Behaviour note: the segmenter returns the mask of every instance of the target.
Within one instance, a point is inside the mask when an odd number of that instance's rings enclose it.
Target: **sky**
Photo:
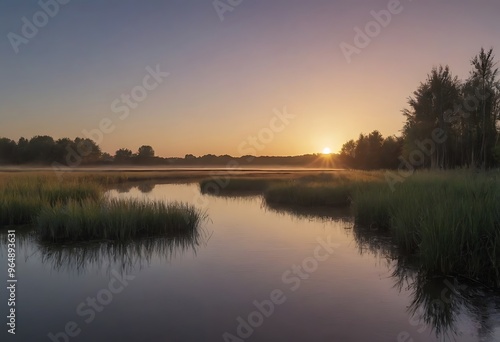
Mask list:
[[[448,64],[453,74],[464,80],[470,72],[470,60],[483,48],[500,51],[500,1],[433,0],[228,0],[106,0],[49,0],[33,1],[3,0],[0,4],[0,104],[0,135],[14,140],[39,135],[49,135],[58,138],[90,137],[97,141],[104,151],[112,154],[121,147],[136,151],[140,145],[151,145],[159,156],[174,156],[214,154],[295,155],[321,152],[326,146],[337,152],[345,141],[377,129],[385,136],[400,134],[404,119],[400,111],[406,107],[407,100],[435,65]]]

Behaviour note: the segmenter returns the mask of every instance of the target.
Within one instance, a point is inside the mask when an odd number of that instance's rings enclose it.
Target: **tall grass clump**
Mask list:
[[[64,203],[70,201],[98,200],[102,197],[103,191],[101,187],[94,183],[86,183],[77,181],[59,182],[56,178],[34,177],[15,177],[9,181],[5,181],[0,184],[0,225],[11,225],[28,224],[33,223],[35,218],[43,208],[52,206],[58,203]]]
[[[272,186],[265,192],[264,197],[267,202],[273,204],[282,204],[308,206],[347,206],[350,202],[351,187],[347,184],[325,184],[315,183],[311,184],[307,183],[291,182]]]
[[[204,194],[215,195],[236,192],[242,192],[261,193],[267,189],[272,184],[281,181],[277,179],[261,178],[249,178],[227,177],[214,177],[206,179],[199,182],[200,191]]]
[[[403,250],[416,256],[423,269],[429,272],[443,274],[454,274],[485,282],[500,287],[500,184],[497,177],[488,173],[446,172],[425,172],[416,174],[397,186],[394,192],[390,191],[388,185],[383,183],[355,191],[354,202],[356,221],[362,224],[374,224],[388,227],[398,246]]]
[[[42,241],[63,242],[98,240],[127,241],[137,238],[157,236],[175,237],[196,234],[198,228],[205,215],[192,206],[176,202],[168,204],[162,201],[144,201],[133,199],[106,199],[98,201],[87,200],[82,202],[72,201],[52,207],[43,208],[36,222],[39,235]]]
[[[391,218],[391,211],[394,201],[394,195],[390,190],[386,183],[378,181],[374,182],[365,182],[357,184],[357,186],[353,187],[352,196],[353,200],[352,205],[356,223],[367,227],[376,228],[387,228],[390,226]]]

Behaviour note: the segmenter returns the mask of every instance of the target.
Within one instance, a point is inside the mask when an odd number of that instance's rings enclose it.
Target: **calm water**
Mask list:
[[[496,295],[471,284],[461,283],[454,279],[427,279],[412,271],[412,265],[394,252],[390,240],[372,231],[355,228],[348,211],[330,212],[266,208],[260,197],[230,198],[201,196],[196,185],[144,185],[140,189],[127,187],[111,192],[111,196],[149,198],[186,201],[206,210],[209,217],[197,241],[147,240],[124,246],[106,244],[78,246],[42,246],[18,229],[17,276],[17,322],[15,339],[7,334],[5,323],[0,341],[321,341],[500,341],[500,300]],[[7,256],[4,244],[0,250],[0,265],[6,281]],[[7,291],[1,291],[0,305],[4,318],[7,314]]]

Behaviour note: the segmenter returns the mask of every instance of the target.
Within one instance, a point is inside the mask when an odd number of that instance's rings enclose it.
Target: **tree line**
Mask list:
[[[28,140],[22,136],[17,142],[4,137],[0,139],[0,164],[9,165],[21,165],[25,164],[40,165],[49,165],[53,163],[57,163],[70,166],[75,164],[82,165],[89,165],[116,162],[146,161],[155,158],[155,153],[152,147],[147,145],[140,146],[136,154],[127,149],[121,149],[117,150],[114,156],[101,151],[101,148],[93,140],[84,138],[76,138],[74,139],[64,138],[56,140],[50,136],[35,136]]]
[[[376,130],[368,134],[360,134],[357,140],[350,140],[343,145],[339,154],[330,156],[329,167],[343,167],[368,170],[379,169],[394,169],[409,164],[414,168],[434,168],[447,169],[460,167],[487,168],[500,166],[500,83],[493,51],[481,49],[480,53],[471,59],[471,70],[468,78],[462,81],[452,74],[448,65],[435,67],[408,99],[408,107],[401,111],[406,120],[400,136],[384,137]],[[210,154],[199,157],[189,154],[182,158],[163,158],[156,156],[153,147],[144,144],[135,152],[125,148],[117,150],[113,156],[102,152],[100,147],[92,140],[83,138],[70,139],[66,138],[55,140],[49,136],[36,136],[30,139],[21,138],[16,142],[7,138],[0,138],[0,164],[51,164],[56,163],[69,166],[112,164],[163,165],[226,165],[233,164],[246,166],[257,165],[281,165],[322,167],[326,161],[317,154],[289,157],[266,157],[244,156],[236,158],[228,155],[217,156]]]
[[[352,140],[344,144],[340,153],[340,160],[348,167],[360,169],[395,168],[408,163],[414,168],[446,169],[468,167],[485,169],[500,166],[500,83],[498,79],[498,70],[492,49],[486,51],[482,48],[480,53],[471,59],[471,70],[468,78],[462,81],[452,74],[448,65],[435,67],[408,99],[408,107],[402,111],[406,120],[400,137],[391,137],[383,139],[376,130],[368,135],[361,135],[357,141]]]
[[[320,167],[324,166],[324,160],[320,155],[316,154],[283,157],[273,156],[253,156],[249,155],[238,157],[233,157],[229,155],[217,155],[209,154],[198,157],[188,153],[182,158],[173,157],[167,158],[156,156],[153,148],[148,145],[143,145],[135,152],[126,148],[120,148],[113,155],[103,152],[100,147],[93,140],[81,138],[72,139],[66,138],[56,140],[49,136],[36,136],[30,139],[20,138],[17,142],[7,138],[0,138],[0,165],[37,165],[54,166],[58,168],[101,165],[156,165],[179,166],[201,166],[205,165],[233,167],[268,166],[299,166]]]

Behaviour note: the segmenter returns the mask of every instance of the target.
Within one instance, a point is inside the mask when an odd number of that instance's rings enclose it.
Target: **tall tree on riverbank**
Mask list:
[[[429,148],[425,151],[424,158],[419,166],[434,168],[449,168],[454,166],[454,155],[456,151],[453,141],[454,132],[450,123],[445,113],[451,112],[457,107],[461,100],[460,93],[460,83],[457,77],[453,76],[448,66],[437,68],[433,68],[425,83],[421,83],[419,87],[408,100],[410,108],[403,111],[406,121],[403,131],[403,135],[405,140],[404,152],[404,156],[408,158],[412,151],[422,149],[423,145],[429,145],[424,142],[431,140],[433,136],[433,132],[439,131],[446,138],[444,142],[432,145],[434,148]]]
[[[499,148],[500,90],[500,83],[497,79],[498,73],[492,50],[486,51],[482,48],[480,53],[471,60],[472,70],[469,77],[462,85],[457,78],[452,76],[448,67],[433,68],[426,82],[421,84],[408,101],[409,108],[402,111],[406,118],[403,134],[405,141],[404,156],[408,157],[413,151],[420,150],[425,146],[426,157],[421,165],[412,165],[416,167],[442,168],[467,167],[490,168],[500,163]],[[440,131],[445,137],[444,141],[431,141],[436,130]],[[423,141],[430,142],[425,145]]]
[[[492,50],[486,51],[482,48],[480,53],[472,59],[471,64],[473,68],[469,77],[465,82],[463,91],[465,112],[465,125],[467,126],[462,129],[465,134],[465,141],[472,146],[467,149],[471,152],[467,157],[467,164],[483,168],[492,167],[495,161],[494,150],[498,135],[497,123],[499,119],[499,94],[500,84],[497,79],[498,71]]]

